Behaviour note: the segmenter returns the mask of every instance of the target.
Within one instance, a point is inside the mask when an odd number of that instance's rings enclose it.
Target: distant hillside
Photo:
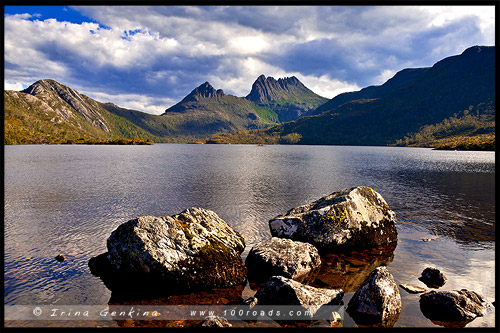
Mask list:
[[[478,150],[495,150],[495,106],[493,102],[483,103],[476,106],[472,106],[468,109],[457,113],[450,117],[436,124],[423,126],[417,133],[411,133],[403,139],[395,141],[397,145],[402,146],[431,147],[435,147],[439,149],[458,149],[467,150],[471,149]]]
[[[382,86],[365,88],[357,92],[342,94],[334,98],[314,111],[315,115],[301,118],[295,121],[284,123],[265,130],[242,133],[247,143],[250,137],[282,138],[293,134],[299,144],[379,145],[403,144],[404,138],[420,131],[424,126],[437,125],[451,117],[458,116],[472,107],[479,118],[487,109],[490,117],[494,120],[495,82],[494,78],[495,68],[495,48],[476,46],[466,50],[460,55],[445,58],[430,68],[408,69],[399,72]],[[238,136],[220,135],[209,138],[208,142],[238,142]],[[494,134],[494,130],[486,120],[483,129],[476,127],[476,131],[486,131]],[[490,108],[478,107],[482,104],[494,106]]]
[[[320,106],[314,110],[310,111],[307,115],[315,115],[320,114],[326,111],[332,110],[348,102],[358,100],[372,99],[381,98],[397,90],[401,87],[410,85],[423,74],[429,70],[429,68],[410,68],[401,70],[381,86],[370,86],[359,91],[342,93]]]
[[[61,143],[82,138],[89,139],[106,139],[129,138],[135,137],[150,140],[158,140],[158,138],[132,123],[126,119],[109,112],[98,102],[76,91],[53,80],[40,80],[21,92],[15,91],[4,91],[4,144],[12,144]]]
[[[251,92],[245,98],[255,103],[261,107],[275,113],[277,117],[276,122],[283,122],[295,120],[299,118],[308,112],[313,110],[329,100],[328,99],[317,95],[301,83],[295,76],[287,78],[280,78],[276,80],[272,77],[266,77],[261,74],[253,84]]]

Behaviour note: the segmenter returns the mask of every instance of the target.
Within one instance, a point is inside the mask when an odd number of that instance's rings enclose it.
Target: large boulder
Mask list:
[[[245,246],[244,237],[234,230],[213,211],[200,208],[190,208],[179,214],[162,217],[144,216],[126,222],[113,231],[107,241],[108,252],[91,259],[88,264],[93,273],[113,282],[106,285],[117,286],[121,282],[126,285],[132,280],[134,287],[149,285],[158,290],[165,288],[175,291],[197,289],[206,289],[230,286],[243,283],[246,279],[246,269],[240,256]]]
[[[328,251],[349,248],[362,248],[380,246],[397,240],[397,232],[395,224],[395,213],[391,210],[382,196],[370,188],[359,186],[333,193],[312,203],[293,208],[283,215],[277,216],[269,221],[272,236],[286,238],[311,243],[319,249]]]
[[[398,288],[392,275],[384,265],[373,270],[353,296],[349,302],[346,310],[357,323],[380,323],[388,320],[392,317],[400,313],[401,309],[401,298]]]
[[[441,321],[455,321],[459,322],[470,321],[474,319],[478,316],[483,316],[486,309],[484,305],[485,300],[482,296],[475,292],[464,289],[459,290],[443,291],[437,291],[433,290],[423,294],[420,297],[420,308],[424,316],[432,320]]]
[[[272,237],[271,239],[257,244],[250,251],[246,259],[245,263],[248,269],[248,278],[255,281],[264,281],[273,276],[283,276],[300,282],[304,282],[312,276],[311,274],[317,271],[321,264],[320,256],[317,249],[312,244],[295,241],[288,239]]]
[[[266,283],[255,295],[259,305],[296,305],[301,307],[305,311],[309,311],[312,318],[323,305],[340,305],[344,295],[343,289],[329,289],[312,287],[282,276],[272,276]]]

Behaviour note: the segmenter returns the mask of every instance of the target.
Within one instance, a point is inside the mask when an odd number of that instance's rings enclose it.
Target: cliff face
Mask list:
[[[245,98],[257,104],[261,107],[276,113],[280,122],[296,120],[309,111],[314,109],[329,100],[314,93],[299,81],[295,76],[284,78],[280,78],[277,80],[272,77],[266,77],[261,74],[253,84],[251,92]]]
[[[251,93],[246,96],[247,99],[257,103],[262,102],[272,102],[289,99],[293,95],[297,95],[293,97],[299,97],[303,94],[311,91],[303,85],[296,77],[280,78],[277,80],[272,77],[266,77],[262,75],[253,83]]]

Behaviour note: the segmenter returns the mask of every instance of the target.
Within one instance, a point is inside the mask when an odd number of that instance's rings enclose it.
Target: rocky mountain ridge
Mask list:
[[[45,102],[59,115],[66,120],[74,116],[75,111],[85,118],[89,122],[93,125],[100,128],[106,132],[110,132],[110,128],[103,117],[99,112],[99,105],[93,100],[69,87],[63,85],[51,79],[47,79],[43,80],[39,80],[21,92],[31,95]]]
[[[34,83],[23,91],[4,91],[6,123],[4,129],[7,133],[4,142],[9,143],[59,143],[83,138],[92,139],[108,139],[137,137],[158,142],[187,142],[197,140],[219,132],[230,133],[243,130],[264,128],[276,123],[278,116],[273,111],[259,106],[245,98],[225,94],[221,88],[217,90],[208,82],[203,83],[175,105],[169,108],[161,115],[153,115],[138,111],[122,108],[112,103],[101,103],[51,79],[44,79]]]
[[[202,84],[160,116],[123,108],[110,103],[101,103],[53,80],[39,80],[23,91],[4,91],[4,143],[59,143],[83,138],[100,139],[130,138],[135,137],[161,142],[194,142],[213,135],[223,135],[205,142],[331,144],[361,145],[418,144],[422,133],[439,138],[460,134],[468,136],[494,136],[495,64],[495,47],[474,46],[466,50],[461,54],[443,59],[431,67],[403,69],[381,86],[372,86],[353,92],[341,94],[330,100],[317,95],[306,87],[295,77],[276,79],[259,75],[247,97],[228,95],[221,89],[215,89],[208,81]],[[244,136],[230,134],[244,130]],[[457,131],[450,124],[460,127]]]
[[[316,94],[299,81],[295,76],[276,79],[270,76],[260,75],[253,84],[251,91],[245,98],[255,103],[260,106],[276,113],[280,122],[295,120],[329,100]]]

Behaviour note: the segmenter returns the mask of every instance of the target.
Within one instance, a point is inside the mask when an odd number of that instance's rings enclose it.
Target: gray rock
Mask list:
[[[426,291],[427,291],[427,289],[417,286],[409,284],[400,284],[400,287],[406,291],[413,294],[422,293]]]
[[[474,319],[478,316],[483,316],[485,312],[484,298],[476,292],[463,289],[462,290],[442,291],[437,291],[433,290],[423,294],[420,297],[420,308],[424,316],[432,320],[441,321],[458,321],[456,322],[470,321]]]
[[[310,312],[311,317],[315,315],[318,310],[324,305],[339,305],[345,293],[340,289],[329,289],[312,287],[282,276],[272,276],[266,283],[255,295],[258,301],[258,305],[296,305],[301,306],[304,310]]]
[[[357,323],[377,323],[386,321],[392,316],[397,315],[401,310],[401,297],[397,286],[392,275],[384,265],[373,270],[361,286],[355,293],[349,302],[346,310]]]
[[[206,289],[229,286],[243,283],[246,279],[246,269],[241,258],[241,253],[245,246],[243,237],[223,221],[215,212],[199,208],[190,208],[179,214],[163,217],[144,216],[129,221],[119,226],[110,236],[107,241],[108,253],[90,259],[89,265],[93,273],[100,276],[104,276],[108,279],[121,280],[134,279],[134,285],[144,285],[150,282],[161,282],[161,286],[173,289]]]
[[[262,242],[252,247],[245,261],[248,271],[249,279],[256,281],[264,281],[273,276],[283,276],[297,281],[302,282],[311,277],[311,274],[318,270],[321,264],[321,260],[318,251],[312,244],[295,241],[288,239],[272,237],[271,239]]]
[[[419,280],[423,282],[429,287],[437,288],[442,286],[446,283],[445,282],[447,279],[438,269],[430,267],[428,267],[421,273],[421,277],[419,277]]]
[[[397,231],[395,225],[395,214],[388,206],[382,196],[370,188],[359,186],[333,193],[310,204],[293,208],[283,215],[278,216],[269,221],[272,236],[286,238],[310,243],[314,245],[320,250],[334,250],[348,248],[360,248],[373,247],[397,241]]]
[[[217,316],[207,316],[201,325],[203,327],[232,327],[232,326],[228,321],[226,318]]]

